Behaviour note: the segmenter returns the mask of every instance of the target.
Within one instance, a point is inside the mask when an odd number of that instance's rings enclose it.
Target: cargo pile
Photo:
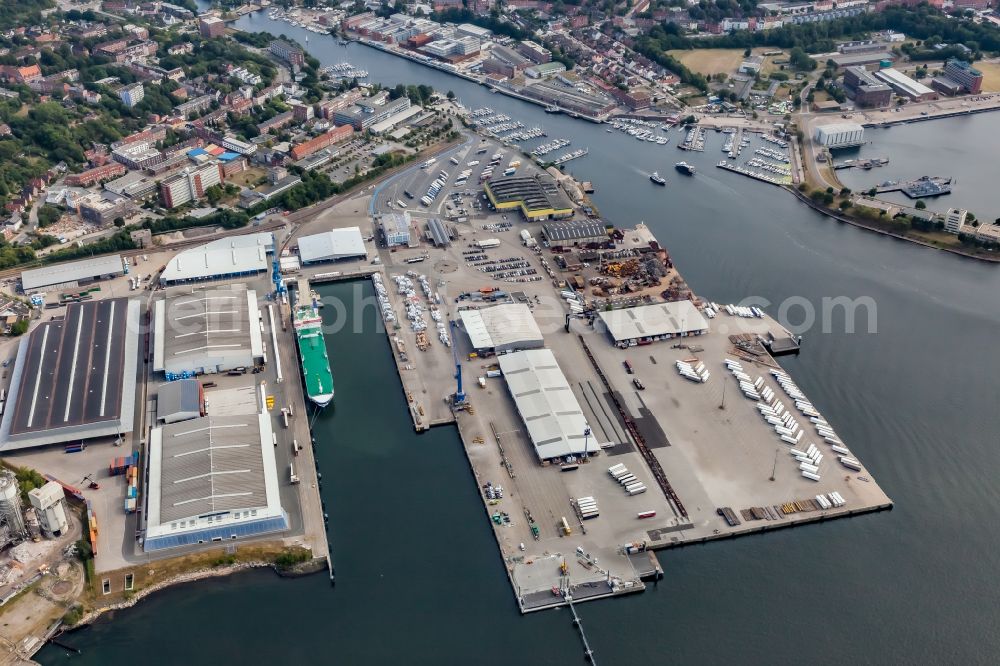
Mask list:
[[[698,383],[706,383],[710,376],[703,362],[697,362],[697,365],[692,365],[691,361],[679,360],[674,363],[680,375],[691,381]]]
[[[381,276],[379,273],[373,273],[371,277],[384,321],[388,324],[396,322],[396,317],[394,312]]]
[[[762,378],[752,381],[749,375],[745,372],[741,362],[727,358],[724,361],[727,367],[738,381],[742,391],[747,398],[758,401],[761,401],[761,392],[764,387]]]
[[[129,466],[134,466],[138,464],[138,452],[135,452],[129,456],[117,457],[113,458],[109,466],[109,476],[117,476],[126,474],[128,470]]]
[[[126,473],[126,480],[128,485],[126,497],[124,504],[125,513],[135,513],[137,508],[137,478],[138,466],[134,464],[128,466]]]
[[[629,496],[637,495],[646,492],[647,488],[635,475],[630,473],[624,464],[618,464],[608,468],[609,475],[621,484]]]
[[[598,507],[595,499],[591,496],[581,497],[576,499],[576,504],[581,520],[586,520],[598,517],[599,513]]]

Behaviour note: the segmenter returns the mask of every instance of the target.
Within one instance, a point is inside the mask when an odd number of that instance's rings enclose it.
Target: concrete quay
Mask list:
[[[770,372],[781,367],[757,340],[788,337],[787,331],[770,318],[745,318],[721,313],[710,321],[708,334],[622,349],[582,318],[565,327],[567,310],[557,282],[572,275],[556,268],[550,251],[523,246],[519,234],[524,228],[538,239],[541,225],[473,206],[468,195],[456,191],[457,206],[470,209],[468,221],[448,223],[455,236],[448,247],[433,247],[421,241],[408,247],[378,249],[378,264],[343,268],[339,276],[312,275],[317,282],[379,271],[398,324],[385,330],[416,429],[455,422],[520,611],[526,613],[561,605],[639,592],[663,572],[652,551],[881,510],[893,505],[866,468],[854,472],[842,466],[807,417],[800,414]],[[470,409],[453,412],[449,398],[456,390],[454,351],[440,342],[430,317],[426,350],[417,349],[393,277],[412,273],[425,276],[436,298],[417,297],[426,308],[437,308],[444,323],[457,318],[459,308],[490,306],[488,302],[458,297],[487,287],[500,288],[531,309],[548,349],[552,350],[592,430],[592,451],[574,467],[539,460],[502,377],[488,378],[496,359],[475,356],[465,333],[448,329],[461,367]],[[793,413],[804,439],[822,449],[818,482],[803,477],[790,450],[742,392],[723,362],[727,358],[740,359],[746,372],[772,390]],[[493,260],[516,258],[531,267],[537,278],[513,282],[495,280],[462,254],[482,238],[499,239],[500,246],[478,252]],[[390,210],[406,188],[421,192],[432,175],[413,166],[367,200],[352,203],[356,213],[364,204],[374,216]],[[648,487],[647,492],[629,497],[607,471],[619,462]],[[674,362],[695,358],[713,373],[708,383],[695,384],[676,373]],[[600,516],[583,521],[575,499],[594,496],[600,508]],[[815,495],[839,492],[847,502],[840,508],[819,509]],[[427,216],[448,214],[436,201],[437,210],[413,209],[414,227]],[[674,496],[663,493],[650,464],[662,470]],[[580,291],[597,310],[604,300],[588,285]],[[624,242],[641,244],[648,230],[626,231]],[[471,159],[469,143],[454,149],[459,161]],[[503,487],[502,497],[488,498],[486,484]],[[725,507],[740,521],[731,525],[717,512]],[[585,282],[598,271],[596,265],[580,271]],[[662,285],[647,295],[656,301]],[[334,225],[359,223],[337,218]],[[626,359],[635,373],[625,371]]]

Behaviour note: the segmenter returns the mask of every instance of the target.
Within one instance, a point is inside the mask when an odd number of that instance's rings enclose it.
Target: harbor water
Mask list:
[[[309,39],[309,50],[326,65],[348,60],[384,84],[423,82],[456,95],[468,107],[490,106],[560,138],[591,152],[565,168],[598,188],[593,198],[607,220],[623,227],[646,221],[697,293],[719,302],[767,298],[766,310],[796,326],[810,309],[817,321],[805,329],[802,355],[781,361],[895,502],[894,511],[659,553],[666,577],[641,595],[578,606],[598,663],[800,664],[869,663],[994,663],[1000,648],[994,581],[1000,558],[996,519],[1000,416],[994,404],[1000,364],[994,341],[1000,326],[1000,268],[879,236],[821,217],[776,187],[717,169],[722,136],[709,132],[705,153],[683,153],[674,146],[682,136],[674,130],[666,148],[497,95],[470,83],[356,44],[347,47],[257,14],[238,21],[237,27]],[[166,590],[65,639],[81,656],[48,646],[36,657],[41,663],[131,664],[138,652],[147,664],[277,663],[410,664],[583,664],[568,610],[519,616],[456,432],[449,427],[413,434],[384,335],[375,333],[375,311],[369,309],[364,333],[340,332],[326,335],[338,389],[334,408],[317,420],[316,437],[338,584],[332,588],[324,575],[287,581],[262,571]],[[968,118],[912,125],[926,131],[924,148],[939,162],[930,172],[949,175],[948,152],[927,147],[926,141],[954,144],[948,130]],[[877,314],[861,311],[850,334],[841,309],[823,317],[824,302],[840,297],[871,300]],[[681,158],[698,168],[695,177],[683,177],[670,167]],[[1000,114],[983,114],[989,136],[1000,136]],[[346,297],[351,284],[321,287],[323,297]],[[653,170],[668,178],[666,188],[648,182]]]

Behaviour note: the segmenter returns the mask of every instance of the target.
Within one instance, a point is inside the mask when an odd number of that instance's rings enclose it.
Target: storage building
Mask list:
[[[289,529],[288,516],[280,504],[278,475],[274,451],[271,418],[267,413],[248,415],[204,417],[153,428],[150,435],[147,522],[144,548],[147,552],[211,542],[226,542]]]
[[[542,226],[541,235],[552,246],[569,245],[583,245],[595,243],[604,243],[608,241],[608,231],[602,222],[590,220],[579,220],[581,221],[558,222],[547,223]]]
[[[204,395],[201,383],[195,379],[181,379],[163,384],[160,388],[157,395],[157,422],[172,423],[205,416]]]
[[[51,291],[61,289],[71,290],[90,282],[117,277],[124,274],[123,257],[116,254],[96,257],[84,260],[57,264],[40,268],[23,271],[21,276],[22,288],[26,294],[42,291]]]
[[[253,275],[269,269],[268,253],[273,251],[274,238],[270,232],[264,232],[219,239],[200,246],[182,251],[170,260],[160,276],[160,284],[169,285]]]
[[[298,246],[301,263],[305,265],[312,263],[327,262],[353,258],[363,258],[367,256],[367,252],[360,228],[355,226],[302,237],[298,240]]]
[[[22,339],[18,347],[5,409],[0,424],[0,451],[4,451],[106,436],[123,435],[132,431],[136,391],[137,366],[139,353],[140,301],[123,298],[69,304],[63,319],[44,322]]]
[[[484,308],[463,310],[459,312],[459,317],[474,349],[478,352],[502,353],[515,350],[536,349],[544,346],[544,339],[528,305],[518,304],[502,304]]]
[[[689,300],[654,304],[600,312],[598,314],[605,329],[617,346],[630,346],[635,344],[688,336],[704,334],[708,332],[708,321]]]
[[[386,245],[390,247],[404,245],[408,245],[410,241],[410,228],[411,218],[409,212],[401,213],[389,213],[382,215],[380,224],[385,238]]]
[[[571,217],[573,213],[572,204],[553,178],[547,174],[539,174],[533,177],[525,176],[493,177],[484,184],[484,190],[495,210],[520,210],[527,221],[535,221]]]
[[[832,149],[858,146],[864,144],[864,128],[856,123],[836,123],[836,124],[818,126],[815,133],[815,140],[820,145]]]
[[[572,455],[577,456],[586,452],[594,453],[599,451],[598,443],[590,433],[590,428],[577,399],[551,351],[546,349],[511,352],[498,357],[500,367],[516,408],[524,423],[525,429],[540,461],[552,460]]]
[[[156,301],[153,314],[154,336],[153,370],[165,373],[168,378],[177,378],[205,373],[214,373],[252,367],[265,356],[256,292],[237,285],[227,289],[205,289]]]
[[[893,68],[885,68],[875,72],[875,76],[890,86],[897,94],[905,96],[914,101],[924,101],[937,99],[938,95],[935,91]]]

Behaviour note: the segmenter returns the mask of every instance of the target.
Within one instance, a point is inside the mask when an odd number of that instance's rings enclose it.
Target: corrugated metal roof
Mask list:
[[[502,304],[475,310],[463,310],[459,312],[460,319],[475,349],[500,349],[541,347],[545,342],[528,305],[519,304]]]
[[[22,271],[22,286],[25,292],[50,286],[90,279],[105,275],[121,275],[123,271],[123,261],[120,254],[95,257],[80,261],[61,263],[34,269]]]
[[[201,407],[201,386],[199,381],[195,379],[183,379],[162,384],[157,393],[157,418],[171,420],[175,415],[192,414],[196,417],[200,415]]]
[[[271,448],[271,431],[269,418],[256,415],[239,416],[208,416],[159,427],[157,436],[150,439],[155,451],[151,452],[151,509],[150,522],[156,525],[208,514],[268,506],[266,466],[274,473],[273,459],[270,465],[265,464],[264,451]]]
[[[578,401],[551,351],[547,349],[539,349],[500,355],[498,360],[506,382],[539,458],[545,460],[571,455],[583,454],[586,447],[596,451],[598,445],[592,434],[588,439],[585,434],[589,427]]]
[[[613,338],[617,341],[627,340],[708,330],[707,320],[689,300],[675,302],[663,303],[599,312],[599,316]]]
[[[355,226],[302,237],[298,240],[299,254],[300,258],[303,263],[330,261],[339,259],[366,256],[367,252],[359,227]]]

